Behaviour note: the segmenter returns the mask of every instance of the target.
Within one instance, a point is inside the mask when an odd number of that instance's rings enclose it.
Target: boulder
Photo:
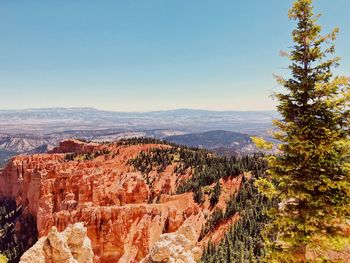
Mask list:
[[[92,249],[91,242],[87,235],[86,229],[83,225],[83,223],[76,223],[76,224],[68,226],[64,232],[58,232],[56,227],[52,227],[51,231],[49,232],[48,236],[40,238],[35,245],[24,253],[20,259],[20,263],[34,263],[32,262],[41,263],[92,263],[94,255]]]

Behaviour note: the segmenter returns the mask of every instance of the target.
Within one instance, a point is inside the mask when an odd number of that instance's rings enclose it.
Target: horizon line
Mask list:
[[[23,111],[56,110],[54,109],[59,110],[59,109],[66,110],[80,110],[78,109],[85,110],[83,109],[88,110],[103,111],[107,112],[124,113],[151,113],[160,112],[181,111],[202,111],[223,112],[275,112],[278,110],[274,109],[257,110],[255,109],[248,110],[230,109],[226,109],[222,110],[216,109],[194,108],[175,108],[163,109],[155,110],[133,111],[115,110],[107,109],[103,109],[95,107],[90,107],[88,106],[84,107],[74,106],[72,107],[40,107],[18,108],[14,108],[4,109],[0,108],[0,111]]]

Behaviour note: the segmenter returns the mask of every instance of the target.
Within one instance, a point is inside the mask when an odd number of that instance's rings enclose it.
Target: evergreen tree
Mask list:
[[[198,190],[194,192],[194,201],[199,204],[202,204],[204,201],[204,196],[201,188],[198,189]]]
[[[215,186],[213,190],[213,192],[210,199],[210,203],[213,208],[217,203],[218,203],[221,192],[221,189],[220,182],[218,181]]]
[[[0,263],[7,263],[8,261],[7,257],[4,255],[0,254]]]
[[[312,0],[297,0],[289,12],[289,19],[297,21],[297,27],[292,33],[294,44],[292,51],[288,55],[291,61],[289,68],[291,72],[291,76],[288,80],[278,76],[277,80],[285,87],[286,92],[275,94],[279,103],[278,110],[282,119],[274,123],[280,130],[274,136],[283,143],[280,147],[281,154],[269,158],[269,168],[267,177],[258,181],[257,186],[267,196],[280,202],[278,208],[270,211],[273,221],[266,229],[267,253],[267,262],[306,262],[306,250],[311,249],[321,260],[323,251],[326,246],[334,249],[336,241],[343,240],[340,226],[349,218],[350,204],[349,122],[350,118],[349,107],[349,95],[350,79],[345,77],[333,77],[331,69],[338,64],[338,58],[329,58],[334,52],[334,46],[332,42],[336,37],[338,29],[325,36],[321,35],[321,28],[317,23],[319,15],[315,15],[313,11]]]

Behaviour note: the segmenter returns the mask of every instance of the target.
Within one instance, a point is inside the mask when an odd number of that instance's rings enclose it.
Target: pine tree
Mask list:
[[[213,190],[213,192],[210,199],[210,203],[213,208],[217,203],[218,203],[221,192],[221,189],[220,182],[218,181],[215,186]]]
[[[297,27],[292,33],[294,46],[290,53],[285,53],[292,60],[289,68],[292,76],[288,79],[277,77],[278,82],[284,86],[286,92],[276,94],[281,120],[274,122],[280,131],[275,134],[275,138],[283,142],[280,146],[281,154],[269,158],[269,168],[267,177],[258,181],[257,185],[262,192],[271,199],[276,199],[280,202],[278,207],[270,211],[273,221],[266,229],[267,249],[267,262],[306,262],[306,249],[312,250],[320,260],[325,247],[334,248],[342,239],[341,225],[349,218],[350,204],[349,122],[350,118],[349,105],[350,98],[349,93],[350,79],[345,77],[333,77],[332,68],[338,65],[339,58],[330,58],[335,51],[333,43],[339,30],[336,29],[327,35],[321,35],[321,27],[316,23],[320,15],[315,15],[313,11],[312,0],[297,0],[289,12],[289,19],[297,21]]]
[[[194,199],[196,203],[201,204],[204,202],[204,196],[201,188],[199,186],[199,189],[195,191],[194,192]]]

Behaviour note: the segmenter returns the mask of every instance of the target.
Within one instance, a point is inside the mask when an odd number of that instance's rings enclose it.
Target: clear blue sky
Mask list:
[[[242,110],[273,109],[274,105],[269,96],[276,87],[272,74],[286,74],[287,60],[279,57],[279,51],[290,46],[292,25],[286,16],[292,0],[155,0],[34,0],[30,1],[0,0],[0,109],[38,107],[79,107],[86,106],[119,111],[138,111],[183,108],[195,108],[225,110]],[[337,43],[337,54],[343,58],[338,73],[350,75],[350,0],[315,0],[316,10],[324,14],[320,21],[326,30],[338,25],[341,30]]]

